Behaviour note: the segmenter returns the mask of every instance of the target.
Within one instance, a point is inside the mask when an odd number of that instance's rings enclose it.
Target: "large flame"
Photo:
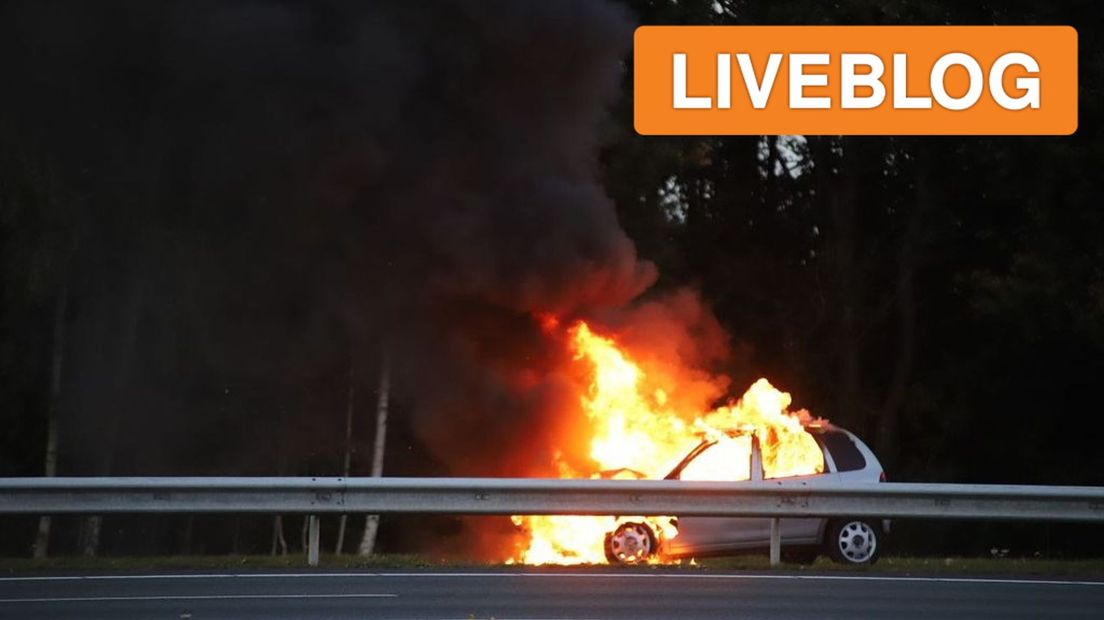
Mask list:
[[[758,379],[739,400],[712,410],[685,410],[687,399],[678,399],[681,368],[648,367],[648,373],[612,338],[594,333],[587,323],[579,321],[567,330],[567,341],[575,361],[587,378],[580,401],[588,426],[578,431],[589,434],[589,456],[596,466],[596,472],[578,472],[558,457],[556,467],[561,478],[626,477],[662,478],[705,437],[719,442],[683,471],[680,479],[733,481],[750,479],[751,434],[759,437],[765,478],[815,474],[823,471],[823,457],[813,437],[803,429],[809,415],[803,410],[790,413],[791,396],[773,387],[766,379]],[[661,538],[678,535],[666,517],[514,516],[513,521],[529,536],[526,544],[510,562],[533,564],[605,563],[604,536],[624,520],[646,520]],[[743,431],[740,435],[730,436],[732,430]]]

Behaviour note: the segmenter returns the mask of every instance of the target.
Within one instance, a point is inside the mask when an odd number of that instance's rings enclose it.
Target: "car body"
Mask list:
[[[725,517],[677,517],[671,521],[678,535],[668,538],[659,535],[654,521],[624,522],[606,537],[607,557],[613,562],[635,562],[649,559],[653,555],[675,558],[731,554],[769,547],[771,518]],[[822,518],[781,518],[780,523],[781,546],[787,557],[800,561],[811,561],[822,550],[839,562],[857,564],[872,563],[877,557],[880,543],[889,529],[889,521],[862,518],[829,520]],[[823,454],[823,473],[788,477],[814,487],[836,485],[842,483],[878,483],[885,480],[884,470],[870,448],[851,432],[832,426],[806,427]],[[709,452],[719,442],[704,438],[665,478],[674,480],[683,479],[700,459],[708,458]],[[741,482],[752,483],[770,479],[764,477],[763,458],[758,439],[752,435],[750,439],[750,478]]]

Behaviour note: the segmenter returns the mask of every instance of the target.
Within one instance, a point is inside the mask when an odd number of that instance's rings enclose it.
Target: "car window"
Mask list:
[[[828,431],[821,436],[821,440],[831,455],[838,472],[862,470],[867,465],[864,457],[847,434],[837,431]]]
[[[750,479],[751,440],[749,436],[741,436],[736,438],[725,437],[703,451],[685,465],[679,476],[680,480],[695,481],[737,481]]]
[[[785,437],[779,437],[777,429],[772,429],[760,437],[764,475],[765,479],[815,475],[825,471],[824,453],[814,437],[805,431],[787,432]]]

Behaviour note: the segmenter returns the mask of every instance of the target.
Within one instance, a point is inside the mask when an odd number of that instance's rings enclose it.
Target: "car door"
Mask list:
[[[695,553],[721,551],[749,546],[769,536],[769,520],[760,518],[728,517],[692,517],[678,517],[678,536],[671,541],[669,548],[675,555],[686,555]],[[724,439],[701,453],[686,465],[680,473],[678,479],[688,481],[725,481],[746,482],[762,480],[762,465],[756,440],[750,434]]]
[[[818,543],[822,526],[824,520],[820,518],[781,518],[780,523],[780,532],[782,545],[793,545],[814,544]],[[817,444],[821,452],[823,460],[823,473],[817,474],[785,477],[765,478],[769,480],[779,480],[792,481],[796,483],[804,483],[810,486],[830,485],[839,481],[839,477],[828,450],[826,450],[824,444],[818,439]],[[767,536],[764,540],[764,544],[769,544],[769,519]]]
[[[680,538],[684,529],[689,535],[680,545],[699,551],[714,552],[762,547],[769,544],[771,519],[754,517],[699,517],[689,518],[685,526],[680,518]],[[814,544],[818,541],[823,520],[816,518],[782,518],[780,522],[781,541],[785,545]],[[838,475],[834,470],[827,452],[818,444],[824,457],[824,473],[817,474],[769,478],[771,480],[785,480],[814,485],[831,484],[838,480]],[[750,438],[750,469],[748,481],[760,481],[767,480],[764,473],[762,452],[757,438]]]

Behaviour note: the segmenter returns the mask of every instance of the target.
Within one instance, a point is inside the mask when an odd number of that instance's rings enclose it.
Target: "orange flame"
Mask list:
[[[802,427],[809,417],[806,411],[790,412],[791,396],[774,388],[766,379],[758,379],[739,400],[709,411],[684,410],[676,397],[679,389],[678,368],[650,368],[648,372],[611,338],[594,333],[587,323],[579,321],[567,331],[570,349],[589,380],[579,402],[589,425],[589,456],[600,472],[617,472],[613,477],[663,478],[704,436],[717,441],[719,448],[710,449],[683,471],[681,479],[734,481],[750,479],[751,433],[759,436],[766,478],[820,473],[823,469],[823,457],[814,439]],[[605,562],[604,535],[623,521],[646,520],[661,538],[678,535],[665,517],[515,516],[512,521],[529,536],[524,548],[510,561],[531,564],[569,564]],[[589,477],[570,468],[558,453],[556,465],[560,478]],[[732,438],[725,432],[738,429],[745,433]],[[746,466],[732,469],[735,462]]]

